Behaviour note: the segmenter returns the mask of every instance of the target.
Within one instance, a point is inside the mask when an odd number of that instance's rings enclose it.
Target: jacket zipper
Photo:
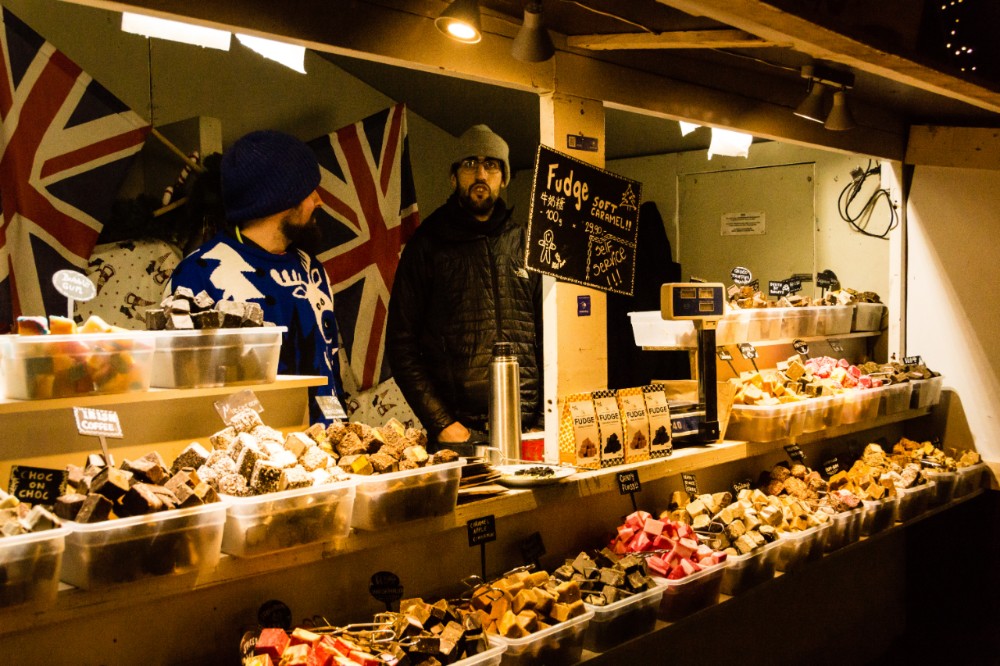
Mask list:
[[[502,341],[501,333],[502,329],[501,307],[498,270],[496,264],[494,253],[488,238],[484,236],[490,268],[492,288],[495,306],[494,307],[496,330],[496,341]]]

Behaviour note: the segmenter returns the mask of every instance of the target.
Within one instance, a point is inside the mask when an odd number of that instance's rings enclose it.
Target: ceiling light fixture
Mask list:
[[[210,48],[228,51],[230,47],[231,34],[227,31],[198,26],[183,22],[164,19],[127,12],[123,12],[121,26],[122,31],[143,36],[149,38],[153,37]]]
[[[479,42],[482,38],[478,0],[454,0],[440,15],[435,21],[436,27],[447,36],[457,41],[470,44]]]
[[[807,95],[795,110],[795,115],[817,122],[822,122],[826,129],[836,131],[853,129],[856,125],[847,103],[846,91],[854,86],[854,77],[851,72],[835,70],[819,64],[802,66],[801,77],[809,80],[809,90]],[[832,91],[832,103],[829,111],[824,115],[827,90]]]
[[[513,42],[511,52],[512,56],[517,60],[524,62],[542,62],[550,59],[555,54],[555,48],[550,35],[544,26],[541,2],[529,2],[524,8],[524,21]]]

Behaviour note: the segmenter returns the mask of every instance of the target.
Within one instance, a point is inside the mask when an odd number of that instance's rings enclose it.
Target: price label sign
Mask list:
[[[743,357],[748,360],[757,358],[757,352],[755,347],[750,343],[740,343],[738,347]]]
[[[96,285],[85,275],[73,270],[64,269],[58,271],[53,275],[52,280],[53,284],[58,292],[65,297],[74,301],[79,301],[84,302],[93,299],[96,295]]]
[[[919,355],[915,355],[911,356],[905,356],[903,359],[903,363],[906,365],[923,365],[922,357]]]
[[[16,465],[12,464],[8,487],[8,492],[18,500],[27,504],[53,505],[59,496],[65,494],[67,482],[68,472],[64,470]]]
[[[698,495],[698,486],[695,474],[683,473],[681,475],[683,487],[685,491],[692,495]]]
[[[735,481],[732,486],[734,496],[738,496],[741,490],[750,490],[752,486],[752,482],[750,478],[746,478],[746,479]]]
[[[791,444],[784,447],[787,454],[792,461],[799,463],[804,463],[804,454],[798,444]]]
[[[637,470],[622,471],[617,473],[617,479],[620,495],[630,494],[641,491],[641,484]]]
[[[540,532],[535,532],[519,543],[519,547],[523,560],[527,565],[528,563],[538,565],[540,559],[547,553]]]
[[[768,292],[770,296],[784,296],[790,293],[788,284],[784,281],[768,281]]]
[[[792,277],[785,280],[784,283],[788,289],[788,293],[795,294],[802,290],[802,282],[801,278],[796,277]]]
[[[823,462],[822,466],[827,478],[836,474],[840,471],[839,459],[835,457],[830,459]]]
[[[717,355],[720,360],[725,361],[732,361],[733,357],[731,353],[727,349],[723,347],[719,347],[717,350]]]
[[[836,340],[831,339],[827,341],[827,342],[831,349],[838,354],[842,354],[844,350],[842,344]]]
[[[738,266],[731,269],[731,278],[734,284],[741,285],[747,285],[751,284],[752,278],[751,272],[747,267]]]
[[[801,340],[798,339],[793,341],[792,345],[796,352],[804,356],[808,356],[809,348],[808,344]]]
[[[259,414],[265,410],[256,395],[250,389],[244,389],[229,396],[223,400],[217,401],[213,404],[216,410],[223,422],[227,425],[233,425],[235,421],[239,419],[238,414],[245,410],[253,410]]]
[[[73,409],[78,431],[82,436],[92,436],[118,438],[124,438],[118,414],[114,411],[90,408],[82,408],[74,407]]]
[[[832,270],[827,269],[817,273],[816,285],[824,289],[839,287],[839,281],[836,275]]]
[[[467,521],[468,542],[470,547],[492,542],[496,540],[496,528],[494,515],[488,515]]]
[[[371,596],[384,604],[388,610],[392,610],[403,597],[403,587],[398,576],[392,572],[388,571],[379,571],[371,576],[368,589]]]

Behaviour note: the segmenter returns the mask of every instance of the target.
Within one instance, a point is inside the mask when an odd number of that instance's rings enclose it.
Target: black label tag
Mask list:
[[[263,412],[264,408],[252,390],[248,389],[243,389],[221,400],[214,403],[214,407],[224,423],[227,425],[231,425],[235,416],[243,409],[251,409],[259,413]]]
[[[738,495],[741,490],[747,490],[751,489],[752,485],[752,480],[748,478],[734,482],[732,486],[734,495]]]
[[[759,279],[755,279],[751,281],[749,286],[755,291],[759,290]]]
[[[719,347],[717,350],[717,355],[720,360],[725,361],[731,361],[733,358],[731,353],[723,347]]]
[[[289,607],[283,602],[279,600],[270,600],[263,603],[259,608],[257,613],[258,623],[265,628],[280,628],[290,632],[292,623],[292,613]]]
[[[641,491],[641,485],[639,477],[638,470],[629,470],[625,471],[621,471],[617,473],[617,479],[620,495],[630,494]]]
[[[922,357],[919,355],[912,356],[905,356],[903,359],[903,363],[906,365],[923,365]]]
[[[747,285],[751,283],[752,277],[750,270],[747,268],[738,266],[731,269],[731,278],[734,283],[738,285]]]
[[[784,281],[785,284],[788,291],[787,293],[797,293],[802,290],[802,282],[801,278],[796,277],[792,277]]]
[[[496,536],[495,515],[488,515],[467,521],[468,541],[470,547],[491,542],[496,540]]]
[[[790,445],[786,445],[784,448],[790,459],[795,462],[802,463],[804,462],[804,454],[798,444],[792,444]]]
[[[370,595],[387,606],[387,608],[392,608],[403,596],[403,587],[398,576],[392,572],[386,571],[378,571],[370,577],[369,590]]]
[[[746,359],[753,359],[757,357],[757,352],[753,344],[749,343],[740,343],[738,347],[742,355]]]
[[[68,471],[64,470],[16,465],[12,465],[9,479],[8,492],[20,501],[29,504],[53,505],[56,499],[66,491]]]
[[[809,347],[807,343],[801,340],[796,339],[792,344],[793,348],[801,355],[808,356],[809,351]]]
[[[837,353],[843,353],[843,347],[838,340],[829,339],[827,342],[833,351]]]
[[[836,275],[832,270],[827,269],[817,273],[816,285],[825,289],[839,284],[839,281]]]
[[[683,473],[681,475],[683,486],[685,491],[692,495],[698,495],[698,486],[695,474]]]
[[[546,550],[540,532],[534,532],[525,539],[520,542],[519,546],[523,560],[527,564],[529,563],[537,565],[542,556],[546,555]]]
[[[780,296],[787,295],[789,291],[787,283],[783,281],[768,281],[768,292],[770,296]]]
[[[823,469],[827,477],[833,476],[840,471],[839,460],[835,457],[822,463]]]

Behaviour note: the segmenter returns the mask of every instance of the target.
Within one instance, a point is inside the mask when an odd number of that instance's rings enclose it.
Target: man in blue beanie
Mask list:
[[[525,271],[525,221],[516,221],[500,194],[510,179],[509,150],[505,141],[485,125],[474,125],[460,137],[451,168],[452,196],[422,223],[404,249],[394,279],[388,312],[386,350],[394,377],[408,403],[428,431],[431,447],[461,443],[485,443],[490,399],[489,368],[494,342],[510,342],[519,361],[522,428],[527,429],[538,423],[541,412],[541,282],[538,274]]]
[[[264,130],[248,133],[233,144],[223,155],[221,163],[221,190],[229,230],[222,231],[180,262],[172,275],[167,293],[185,286],[197,294],[203,290],[216,301],[231,300],[260,304],[266,321],[289,329],[283,335],[278,371],[283,374],[320,375],[327,380],[324,385],[310,389],[310,421],[328,423],[342,394],[337,353],[338,336],[329,281],[322,263],[297,244],[315,229],[314,210],[322,204],[317,190],[321,176],[316,156],[302,141],[278,131]]]

